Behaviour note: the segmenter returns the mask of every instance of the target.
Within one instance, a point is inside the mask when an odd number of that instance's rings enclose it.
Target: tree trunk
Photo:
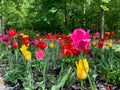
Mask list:
[[[104,38],[104,11],[105,10],[101,9],[101,21],[100,28],[101,38]]]
[[[86,22],[85,18],[86,10],[86,6],[84,2],[83,13],[84,13],[83,24],[85,30]]]
[[[67,9],[66,5],[67,7],[66,3],[67,4],[66,0],[64,2],[64,13],[65,17],[64,20],[65,26],[65,30],[67,30]]]

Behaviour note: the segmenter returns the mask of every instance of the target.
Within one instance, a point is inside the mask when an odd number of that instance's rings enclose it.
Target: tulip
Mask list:
[[[89,57],[92,58],[94,57],[94,54],[91,52],[90,51]]]
[[[32,40],[30,44],[32,45],[34,45],[38,44],[39,41],[38,40],[34,40],[33,41]]]
[[[99,38],[100,37],[100,33],[98,32],[96,32],[95,35],[95,37]]]
[[[31,52],[27,50],[23,52],[23,54],[25,58],[27,61],[31,60]]]
[[[45,50],[43,49],[47,48],[47,44],[44,40],[40,40],[42,41],[38,42],[38,44],[36,44],[36,48],[41,50]]]
[[[114,31],[112,31],[111,33],[110,31],[110,36],[113,36],[114,35]]]
[[[80,50],[74,49],[72,49],[72,54],[75,56],[79,56],[80,54]]]
[[[71,56],[72,54],[72,45],[66,44],[68,45],[62,45],[61,50],[62,48],[62,52],[64,56]]]
[[[13,46],[14,48],[18,48],[18,46],[19,46],[17,42],[13,42]]]
[[[89,65],[87,59],[83,59],[83,60],[80,59],[77,63],[76,61],[77,71],[77,77],[80,79],[86,79],[87,78],[87,74],[89,71]]]
[[[41,51],[36,51],[35,53],[37,60],[41,60],[45,55],[44,51],[40,50]]]
[[[99,41],[97,45],[99,49],[100,47],[100,50],[103,46],[103,42],[101,41]]]
[[[9,42],[9,39],[7,35],[3,35],[2,40],[4,42]]]
[[[20,49],[22,53],[27,50],[28,47],[26,45],[22,45],[22,47]]]
[[[49,46],[51,48],[55,47],[54,46],[54,43],[50,43]]]
[[[97,44],[96,40],[95,42],[94,40],[92,43],[93,46],[96,46]]]
[[[7,32],[7,33],[9,37],[16,37],[17,35],[17,34],[16,30],[12,29]]]
[[[110,41],[109,43],[109,47],[112,47],[112,43]]]
[[[40,39],[39,33],[38,35],[37,33],[35,39],[38,40]]]
[[[87,32],[84,30],[80,28],[76,29],[75,29],[73,33],[70,35],[73,42],[75,48],[79,50],[85,52],[83,51],[87,51],[90,45],[90,38],[89,29]]]

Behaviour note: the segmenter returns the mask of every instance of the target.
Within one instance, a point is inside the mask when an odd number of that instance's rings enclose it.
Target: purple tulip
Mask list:
[[[35,45],[40,41],[36,40],[32,40],[34,41],[31,41],[31,45]]]
[[[94,54],[91,52],[90,51],[89,57],[92,58],[94,57]]]
[[[8,36],[7,35],[3,35],[2,40],[4,42],[8,42],[9,40]]]

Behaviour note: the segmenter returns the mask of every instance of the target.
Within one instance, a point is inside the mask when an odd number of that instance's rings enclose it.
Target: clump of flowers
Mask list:
[[[82,53],[81,57],[83,57],[83,53],[82,55],[83,52],[87,52],[89,50],[90,46],[90,33],[89,35],[90,30],[87,31],[87,33],[84,29],[80,28],[77,28],[79,29],[75,29],[73,33],[70,35],[73,42],[73,44],[76,49],[81,51],[81,55]],[[85,79],[87,76],[87,74],[89,70],[89,65],[86,59],[82,58],[81,58],[78,63],[76,61],[77,71],[77,77],[81,79]]]

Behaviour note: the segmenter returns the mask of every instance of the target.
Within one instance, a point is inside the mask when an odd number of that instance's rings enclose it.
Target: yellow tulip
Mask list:
[[[82,62],[81,58],[77,63],[76,61],[77,71],[77,77],[80,79],[86,79],[87,78],[87,74],[89,70],[89,65],[87,59],[84,59]]]
[[[26,60],[29,60],[27,61],[31,60],[31,58],[32,56],[30,51],[27,50],[23,52],[23,54]]]
[[[49,46],[51,48],[55,47],[54,46],[54,43],[50,43]]]
[[[96,46],[98,44],[96,43],[98,42],[94,41],[93,40],[92,45]]]
[[[110,47],[112,47],[112,43],[110,41],[109,46]]]
[[[28,47],[26,45],[22,45],[22,47],[20,49],[22,53],[27,50]]]
[[[39,40],[42,41],[44,39],[40,38]]]
[[[105,32],[106,35],[110,35],[110,32]]]
[[[104,44],[105,46],[109,46],[109,42],[105,42]]]
[[[58,40],[61,40],[63,38],[58,38]]]
[[[19,36],[23,37],[24,35],[24,33],[20,33]]]
[[[30,36],[28,35],[23,35],[23,38],[28,38]]]
[[[109,42],[112,43],[113,42],[111,38]]]

